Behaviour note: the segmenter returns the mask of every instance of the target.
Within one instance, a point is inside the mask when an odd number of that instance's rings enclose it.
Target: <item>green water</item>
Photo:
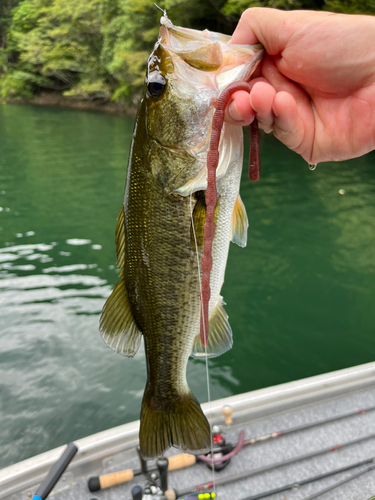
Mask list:
[[[138,418],[145,379],[145,362],[142,348],[134,359],[125,359],[108,349],[98,334],[98,320],[103,303],[116,282],[114,235],[117,214],[122,204],[128,154],[132,130],[132,119],[66,110],[1,105],[0,113],[0,468],[70,441]],[[231,245],[223,293],[234,334],[234,347],[230,352],[210,362],[211,395],[214,399],[375,360],[375,251],[375,153],[348,162],[319,165],[313,173],[302,160],[271,137],[263,136],[262,141],[262,180],[251,185],[244,170],[241,193],[249,215],[249,241],[246,249]],[[188,368],[189,385],[202,403],[207,400],[205,364],[190,360]]]

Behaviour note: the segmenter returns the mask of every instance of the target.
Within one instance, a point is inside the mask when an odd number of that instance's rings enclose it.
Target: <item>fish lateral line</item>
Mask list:
[[[209,319],[208,314],[210,295],[210,275],[212,267],[212,245],[215,232],[215,228],[214,213],[217,200],[216,177],[216,172],[219,160],[219,145],[224,119],[225,111],[234,92],[241,90],[247,91],[250,95],[252,88],[252,84],[248,82],[243,81],[230,84],[223,90],[218,99],[212,122],[212,128],[209,151],[207,157],[207,185],[205,201],[206,201],[206,220],[204,226],[204,246],[202,260],[201,311],[200,326],[200,340],[203,347],[207,346],[209,331]],[[260,177],[260,155],[258,122],[255,117],[250,126],[251,135],[250,140],[249,171],[249,179],[254,182],[258,181]]]

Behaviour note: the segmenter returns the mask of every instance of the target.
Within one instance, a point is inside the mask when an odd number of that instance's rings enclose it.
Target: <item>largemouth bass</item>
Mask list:
[[[141,453],[146,459],[160,456],[172,445],[192,453],[202,453],[210,447],[210,428],[198,402],[187,385],[186,368],[189,355],[215,357],[232,347],[232,333],[220,294],[223,282],[230,240],[242,246],[246,245],[248,223],[245,209],[239,195],[243,151],[241,127],[224,124],[219,147],[220,159],[217,171],[217,187],[218,199],[215,209],[216,230],[212,250],[213,265],[210,279],[211,295],[209,305],[209,334],[207,346],[203,348],[200,341],[200,265],[203,247],[203,228],[206,215],[205,192],[207,185],[207,159],[214,107],[221,90],[234,81],[248,80],[261,57],[261,46],[251,47],[228,45],[229,37],[221,34],[174,27],[165,14],[161,19],[159,38],[148,61],[144,90],[139,106],[134,129],[127,175],[124,203],[119,214],[116,232],[117,264],[121,271],[119,282],[105,304],[100,321],[101,334],[108,346],[124,356],[135,356],[143,334],[147,363],[147,381],[141,409],[140,440]]]

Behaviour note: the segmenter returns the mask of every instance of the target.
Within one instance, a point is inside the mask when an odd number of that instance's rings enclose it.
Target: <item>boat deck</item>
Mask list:
[[[266,442],[248,446],[241,451],[223,471],[215,473],[216,478],[233,475],[266,465],[340,444],[363,437],[365,441],[308,459],[256,475],[252,477],[215,488],[218,499],[232,499],[239,500],[251,495],[290,483],[296,483],[300,480],[370,458],[375,457],[375,411],[370,411],[365,413],[283,436]],[[375,388],[335,399],[329,402],[289,412],[247,425],[234,423],[230,428],[222,426],[227,442],[237,443],[240,430],[244,429],[247,438],[266,434],[375,405]],[[129,483],[90,494],[85,480],[54,496],[58,500],[72,500],[96,498],[103,500],[131,499],[131,488],[137,484],[144,486],[145,480],[139,476]],[[375,469],[321,496],[322,500],[366,500],[375,494]],[[269,496],[269,500],[301,500],[369,466],[365,465],[300,487],[290,491]],[[192,485],[196,485],[212,480],[212,473],[204,463],[198,463],[193,467],[169,473],[169,487],[182,491]],[[115,466],[106,468],[104,473],[122,469],[139,468],[139,462],[134,451],[134,457]],[[368,439],[371,434],[373,438]]]
[[[212,422],[219,424],[227,442],[236,444],[241,430],[245,430],[245,439],[252,438],[360,410],[375,407],[375,362],[370,364],[258,391],[211,403]],[[297,461],[229,484],[216,486],[215,490],[218,500],[240,500],[290,483],[297,484],[307,478],[375,457],[375,409],[317,426],[244,447],[223,471],[214,473],[216,479],[227,477],[261,467],[340,445],[362,438],[362,441],[306,459]],[[92,493],[88,490],[87,481],[90,476],[109,473],[125,469],[139,469],[139,463],[135,449],[138,423],[124,425],[127,433],[126,443],[122,442],[121,427],[107,432],[112,432],[110,439],[106,436],[106,450],[99,452],[92,443],[100,441],[98,437],[90,437],[90,447],[82,440],[78,443],[80,451],[51,494],[52,500],[131,500],[131,488],[136,485],[144,486],[146,481],[141,474],[128,483]],[[368,500],[375,495],[375,468],[328,492],[317,497],[322,500]],[[32,469],[33,463],[26,461],[0,473],[0,499],[27,500],[36,492],[36,474],[28,479],[30,487],[19,486],[19,491],[11,487],[28,467]],[[271,500],[307,500],[312,495],[341,480],[368,468],[368,464],[290,490],[265,497]],[[181,491],[213,479],[212,472],[204,463],[198,463],[194,466],[169,473],[169,487]],[[48,452],[48,467],[43,455],[34,458],[40,460],[34,470],[41,474],[43,457],[44,476],[50,465],[61,453],[62,448]],[[234,409],[232,426],[225,426],[220,411],[221,405],[230,402]],[[120,447],[114,448],[115,437],[122,443]],[[210,405],[206,404],[204,408],[209,415]],[[166,456],[180,452],[175,449]],[[1,494],[8,490],[9,495]]]

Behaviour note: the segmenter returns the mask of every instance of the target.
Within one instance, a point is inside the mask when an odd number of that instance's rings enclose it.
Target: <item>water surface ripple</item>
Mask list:
[[[117,280],[118,271],[115,267],[114,233],[117,214],[122,202],[133,120],[119,117],[56,109],[0,105],[0,468],[67,442],[138,418],[146,375],[143,347],[134,359],[125,359],[109,350],[99,337],[98,324],[101,309]],[[262,137],[263,176],[260,182],[251,185],[244,174],[241,191],[249,216],[249,239],[247,249],[231,246],[223,293],[234,334],[234,347],[230,352],[210,362],[211,394],[213,399],[370,361],[375,358],[375,309],[373,305],[375,294],[375,154],[340,164],[320,164],[313,173],[302,160],[270,137]],[[201,402],[207,399],[204,363],[190,360],[188,368],[188,383]]]

